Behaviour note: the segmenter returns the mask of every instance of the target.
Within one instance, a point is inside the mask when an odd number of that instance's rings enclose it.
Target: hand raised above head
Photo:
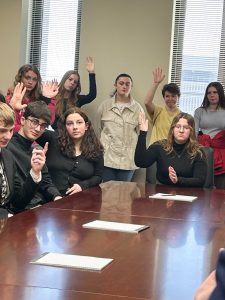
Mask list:
[[[155,84],[159,84],[160,83],[164,80],[165,76],[165,74],[163,74],[162,69],[158,67],[153,71],[153,79]]]
[[[28,104],[22,104],[23,98],[25,94],[26,90],[26,88],[23,84],[22,82],[20,83],[19,81],[15,87],[13,93],[13,95],[9,103],[12,108],[19,111],[24,109],[27,105]]]
[[[95,71],[95,65],[93,57],[89,56],[86,58],[86,68],[89,73],[94,73]]]

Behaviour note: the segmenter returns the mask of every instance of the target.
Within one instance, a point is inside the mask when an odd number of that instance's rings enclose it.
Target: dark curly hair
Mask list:
[[[92,126],[91,122],[88,118],[86,114],[80,109],[76,107],[71,107],[63,114],[62,118],[62,122],[60,127],[58,130],[58,140],[60,148],[63,154],[67,155],[69,157],[73,157],[75,153],[74,152],[74,142],[69,135],[67,130],[66,127],[66,121],[68,116],[76,113],[80,115],[84,120],[87,125],[88,123],[88,127],[82,139],[80,149],[82,153],[82,156],[89,160],[93,161],[97,161],[104,156],[103,155],[104,150],[102,145],[100,141],[97,137]]]

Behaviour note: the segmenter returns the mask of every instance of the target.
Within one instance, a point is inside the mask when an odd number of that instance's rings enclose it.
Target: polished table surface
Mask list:
[[[151,299],[160,300],[193,299],[194,292],[201,282],[215,266],[219,248],[224,247],[225,235],[224,225],[225,209],[225,190],[182,189],[159,185],[147,185],[135,183],[109,182],[103,184],[99,187],[88,190],[32,210],[21,213],[8,219],[1,233],[0,256],[0,291],[1,299],[13,300],[18,299],[24,300],[55,299],[94,299]],[[101,272],[93,272],[75,269],[35,265],[28,263],[45,252],[54,252],[112,258],[115,260]],[[120,232],[84,229],[81,225],[96,219],[148,225],[151,227],[138,234],[132,234]],[[149,199],[149,196],[157,192],[199,196],[193,203],[187,202]]]

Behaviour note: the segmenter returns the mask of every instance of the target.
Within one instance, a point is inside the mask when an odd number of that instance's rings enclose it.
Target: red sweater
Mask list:
[[[51,111],[52,115],[51,120],[51,124],[53,124],[55,120],[55,116],[56,100],[55,98],[50,98],[52,99],[43,96],[42,95],[40,100],[42,100],[47,104]],[[15,123],[14,132],[18,132],[20,130],[21,124],[21,118],[23,115],[23,111],[15,111]],[[24,104],[28,104],[33,101],[29,100],[31,99],[26,98],[21,102]],[[7,103],[9,103],[12,97],[13,96],[8,94],[5,98]]]
[[[212,138],[208,135],[207,134],[199,135],[198,138],[198,142],[204,146],[213,148],[214,150],[214,173],[215,175],[219,175],[225,173],[225,130],[223,130],[219,132]]]

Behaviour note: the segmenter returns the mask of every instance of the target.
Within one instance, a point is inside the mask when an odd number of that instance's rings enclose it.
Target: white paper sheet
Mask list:
[[[106,221],[96,220],[82,225],[82,227],[92,229],[109,230],[114,231],[118,231],[132,233],[137,233],[145,229],[149,228],[149,226],[145,225],[132,224],[124,223],[112,222]]]
[[[49,252],[48,253],[44,253],[41,257],[35,260],[30,262],[30,263],[37,264],[54,266],[67,267],[83,269],[91,270],[96,271],[100,271],[110,263],[114,260],[112,259],[87,256],[73,255],[58,253],[53,253]]]
[[[158,199],[169,200],[173,200],[184,201],[191,202],[197,199],[197,197],[195,196],[179,195],[168,194],[162,193],[157,193],[148,197],[151,198]]]

